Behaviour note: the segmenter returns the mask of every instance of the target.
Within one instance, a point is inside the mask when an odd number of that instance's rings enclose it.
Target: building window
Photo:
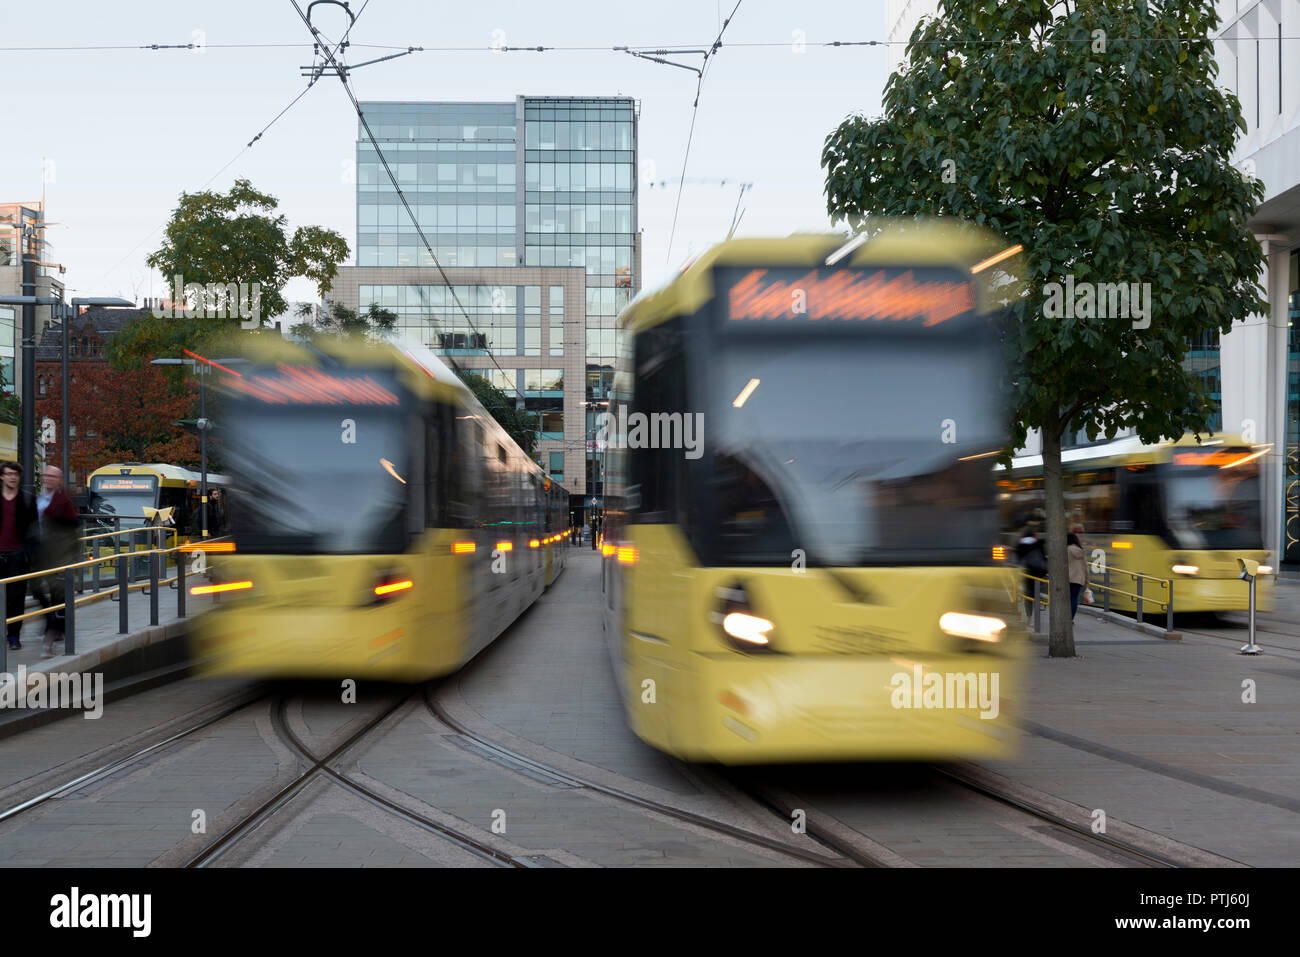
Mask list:
[[[549,472],[552,478],[561,482],[564,480],[564,452],[551,452],[549,455]]]
[[[564,352],[564,286],[549,286],[549,356],[562,356]]]
[[[44,396],[47,394],[47,382],[44,376],[38,379],[39,395]]]

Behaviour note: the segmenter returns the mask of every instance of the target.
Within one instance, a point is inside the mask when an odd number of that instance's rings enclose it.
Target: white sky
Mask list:
[[[163,280],[144,265],[182,191],[198,191],[307,84],[298,67],[310,63],[310,37],[288,0],[123,0],[0,4],[0,47],[189,43],[201,29],[207,50],[0,52],[0,202],[40,199],[42,159],[50,163],[46,194],[52,260],[65,265],[69,295],[121,295],[132,298],[163,294]],[[425,52],[359,69],[351,80],[359,100],[513,100],[515,95],[629,95],[639,99],[644,286],[654,286],[680,261],[724,237],[736,205],[738,187],[690,184],[690,178],[752,182],[738,235],[779,235],[828,227],[819,158],[824,137],[850,113],[878,114],[885,77],[885,47],[817,47],[818,42],[884,39],[884,0],[804,3],[743,0],[704,81],[671,262],[667,259],[676,190],[647,184],[680,177],[696,83],[695,74],[611,51],[526,53]],[[350,37],[353,43],[435,47],[488,47],[496,38],[508,45],[708,47],[735,0],[629,3],[584,1],[447,3],[442,0],[371,0]],[[277,197],[291,228],[312,223],[340,231],[355,253],[355,187],[344,174],[355,155],[357,119],[337,79],[325,77],[208,188],[226,190],[238,176]],[[337,40],[347,17],[340,8],[322,4],[312,15],[318,29]],[[290,300],[316,298],[310,282],[297,279],[286,290]],[[219,49],[225,43],[301,44],[295,48]],[[395,51],[350,48],[352,63]],[[806,53],[793,52],[794,31],[804,31]],[[698,65],[700,56],[670,57]]]

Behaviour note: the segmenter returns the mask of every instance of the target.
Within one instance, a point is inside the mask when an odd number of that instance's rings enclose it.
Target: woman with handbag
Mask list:
[[[1088,580],[1087,559],[1078,537],[1075,533],[1071,532],[1067,538],[1067,553],[1070,588],[1071,612],[1072,620],[1076,614],[1081,592],[1087,587]]]

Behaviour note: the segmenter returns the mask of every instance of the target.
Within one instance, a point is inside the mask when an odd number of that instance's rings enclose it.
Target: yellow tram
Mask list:
[[[489,644],[555,581],[565,565],[569,497],[510,438],[456,376],[429,350],[322,340],[309,347],[281,340],[256,343],[245,366],[223,378],[220,414],[225,425],[223,454],[232,478],[232,554],[220,555],[220,582],[198,588],[198,594],[220,592],[216,608],[201,618],[192,649],[207,673],[297,677],[348,677],[414,681],[453,671]]]
[[[628,720],[635,733],[658,749],[691,760],[738,763],[869,759],[936,759],[1009,754],[1015,741],[1007,701],[1018,693],[1027,643],[1009,569],[993,559],[998,530],[991,456],[1007,441],[1006,368],[993,289],[1011,276],[1015,252],[985,233],[938,223],[892,223],[855,251],[845,250],[842,237],[818,235],[722,242],[666,286],[633,302],[621,317],[625,350],[606,427],[605,629]]]
[[[169,526],[175,530],[181,542],[200,537],[200,473],[169,464],[128,462],[104,465],[92,472],[88,479],[88,532],[139,528],[149,524],[157,510],[171,509]],[[209,472],[206,479],[210,490],[209,529],[213,535],[220,535],[225,522],[224,492],[230,483],[225,476]]]
[[[1271,571],[1270,554],[1263,548],[1261,471],[1259,461],[1272,447],[1253,444],[1237,436],[1219,434],[1200,439],[1187,435],[1174,442],[1146,445],[1133,436],[1062,452],[1062,468],[1068,529],[1082,529],[1079,538],[1089,557],[1093,584],[1101,584],[1109,567],[1111,610],[1136,612],[1138,581],[1143,583],[1143,609],[1146,615],[1158,614],[1168,597],[1165,582],[1172,581],[1173,612],[1212,612],[1249,609],[1249,587],[1239,576],[1238,558],[1253,559]],[[1014,458],[1009,469],[997,468],[1002,523],[1008,542],[1041,515],[1044,499],[1041,455],[1027,455]],[[1273,577],[1265,571],[1257,580],[1257,608],[1272,610]]]

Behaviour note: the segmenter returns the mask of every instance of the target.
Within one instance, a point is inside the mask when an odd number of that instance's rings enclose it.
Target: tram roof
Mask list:
[[[1098,445],[1062,450],[1061,457],[1063,465],[1084,462],[1094,462],[1099,464],[1113,460],[1112,464],[1139,459],[1160,459],[1173,448],[1223,445],[1232,446],[1253,445],[1240,436],[1220,433],[1205,436],[1200,442],[1193,434],[1185,434],[1175,441],[1164,441],[1152,444],[1145,443],[1137,436],[1121,437]],[[1012,459],[1010,471],[1042,469],[1043,457],[1039,454],[1019,456]],[[1005,467],[997,465],[995,471],[1004,471]]]
[[[712,275],[714,268],[727,266],[810,267],[827,266],[827,260],[850,241],[844,235],[832,233],[799,233],[781,238],[745,238],[722,241],[685,264],[671,281],[639,295],[620,315],[620,326],[634,332],[650,328],[671,318],[696,312],[715,295]],[[949,266],[964,271],[1009,248],[1007,242],[986,229],[956,219],[923,220],[880,219],[868,239],[835,263],[848,267],[897,266],[934,267]],[[1014,273],[1023,265],[1023,257],[1013,256],[998,265],[998,271],[986,270],[981,278]],[[979,284],[982,309],[987,291]]]
[[[199,482],[202,478],[201,474],[175,465],[160,463],[146,463],[124,462],[122,463],[112,463],[101,466],[90,473],[91,478],[103,475],[120,475],[125,470],[129,470],[130,474],[155,474],[160,478],[174,481]],[[209,484],[222,485],[228,484],[229,479],[222,475],[210,472],[206,476]]]
[[[298,342],[267,334],[252,341],[245,339],[239,340],[236,347],[239,353],[258,362],[319,363],[323,356],[347,366],[362,367],[387,367],[396,369],[407,386],[418,395],[430,395],[441,400],[472,398],[472,392],[436,353],[418,341],[370,341],[323,335],[310,343]]]

